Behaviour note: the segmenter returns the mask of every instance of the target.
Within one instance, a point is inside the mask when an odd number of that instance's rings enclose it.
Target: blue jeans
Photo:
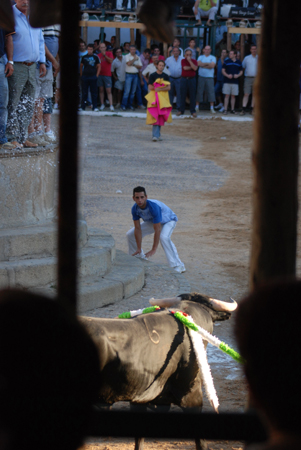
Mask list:
[[[7,78],[5,75],[5,70],[6,60],[4,56],[3,55],[0,59],[0,144],[3,144],[7,142],[7,139],[5,135],[6,130],[7,116],[7,107],[9,95],[8,94],[8,83]]]
[[[136,92],[136,96],[137,102],[139,106],[143,104],[143,100],[145,96],[148,92],[148,88],[147,83],[144,77],[142,76],[143,85],[141,85],[141,81],[139,76],[137,86]]]
[[[173,104],[173,99],[176,94],[177,102],[176,100],[176,104],[177,110],[180,111],[181,104],[180,103],[181,96],[180,91],[180,81],[181,77],[177,78],[170,77],[171,88],[169,92],[170,102],[172,106]]]
[[[153,137],[160,138],[161,134],[160,131],[161,133],[161,126],[155,125],[153,125],[152,134]]]
[[[128,107],[132,106],[136,91],[138,82],[138,74],[134,74],[126,73],[126,77],[125,81],[123,98],[122,103],[122,107]]]
[[[86,6],[88,9],[92,9],[99,8],[100,6],[100,0],[87,0],[86,2]],[[92,5],[94,2],[94,8]]]
[[[191,114],[195,113],[196,112],[195,108],[196,102],[196,77],[181,77],[180,82],[180,88],[181,96],[180,109],[181,113],[184,113],[185,111],[186,98],[187,92],[189,93],[190,103],[190,110]]]

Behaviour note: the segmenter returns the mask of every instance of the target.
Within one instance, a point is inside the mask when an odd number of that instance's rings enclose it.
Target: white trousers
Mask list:
[[[206,11],[202,10],[203,9],[198,8],[198,13],[199,14],[195,15],[196,20],[200,20],[202,16],[203,17],[208,17],[209,20],[214,20],[216,14],[218,10],[218,8],[216,7],[212,7],[212,8]],[[193,8],[192,7],[194,13],[194,6]]]
[[[160,241],[166,256],[169,266],[172,267],[182,266],[183,264],[180,259],[178,255],[177,250],[175,246],[171,240],[171,235],[176,225],[176,221],[171,221],[166,223],[161,226]],[[134,232],[135,228],[134,227],[128,231],[126,235],[128,243],[129,251],[130,256],[137,251],[137,246],[135,237]],[[142,237],[149,235],[154,233],[154,228],[152,222],[142,222],[141,225]]]

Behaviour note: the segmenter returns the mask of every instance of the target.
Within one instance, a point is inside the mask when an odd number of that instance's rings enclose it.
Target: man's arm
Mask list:
[[[196,0],[194,7],[194,12],[196,16],[198,12],[198,10],[199,0]]]
[[[153,256],[155,253],[158,247],[160,241],[161,227],[161,223],[155,223],[157,224],[153,224],[154,230],[154,236],[153,245],[151,251],[147,252],[145,255],[147,258]]]
[[[54,77],[56,77],[60,69],[60,66],[58,62],[54,56],[51,53],[45,43],[45,50],[46,58],[52,63],[54,70]]]
[[[142,239],[142,233],[141,229],[140,220],[134,220],[134,229],[135,227],[134,234],[137,246],[137,251],[131,256],[134,256],[141,253]]]
[[[97,78],[98,77],[101,70],[101,65],[99,62],[97,65],[96,63],[97,72],[96,73]]]
[[[238,78],[242,76],[243,72],[243,71],[242,69],[239,73],[234,75],[234,78]]]
[[[109,57],[106,53],[104,54],[103,54],[108,63],[112,63],[113,62],[113,58]]]
[[[44,77],[46,74],[46,67],[45,62],[46,58],[45,51],[45,43],[42,31],[40,30],[39,49],[39,63],[40,61],[39,75],[40,77]]]
[[[6,50],[8,61],[13,61],[13,42],[12,35],[8,35],[10,36],[7,36],[5,42],[6,46]],[[14,70],[14,66],[8,62],[5,67],[6,78],[12,75]]]
[[[183,69],[186,70],[191,70],[191,69],[195,71],[196,71],[198,67],[192,62],[191,58],[187,57],[187,60],[190,65],[191,66],[183,66]]]

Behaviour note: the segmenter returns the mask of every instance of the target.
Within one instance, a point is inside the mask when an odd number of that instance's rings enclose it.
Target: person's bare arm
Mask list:
[[[196,71],[198,67],[192,62],[191,58],[188,58],[187,56],[187,60],[190,65],[191,66],[184,66],[184,70],[189,70],[194,69],[192,70]]]
[[[153,224],[154,230],[154,237],[152,249],[144,255],[147,257],[147,258],[153,256],[155,253],[158,247],[160,241],[161,227],[161,223],[156,223],[158,224]]]
[[[141,229],[140,220],[135,220],[134,223],[135,231],[134,229],[134,234],[137,246],[137,251],[131,256],[134,256],[141,253],[142,237],[142,233]]]
[[[96,75],[98,78],[101,68],[101,66],[99,62],[96,66],[97,70]]]
[[[240,74],[236,74],[235,73],[234,78],[238,78],[242,76],[243,72],[243,70],[242,70],[238,73]]]
[[[8,35],[10,36],[7,36],[5,41],[7,57],[9,62],[10,61],[13,61],[13,42],[12,35]],[[10,64],[8,61],[5,68],[6,77],[9,77],[13,74],[14,68],[13,64]]]
[[[57,60],[51,53],[48,49],[45,43],[45,50],[46,58],[52,63],[54,70],[54,76],[57,76],[58,72],[59,72],[60,68],[59,62]]]
[[[112,63],[113,62],[113,58],[110,57],[106,54],[104,54],[104,56],[108,63]]]

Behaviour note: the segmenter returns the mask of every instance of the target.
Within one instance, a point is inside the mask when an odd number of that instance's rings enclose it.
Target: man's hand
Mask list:
[[[156,251],[157,250],[152,250],[148,252],[144,255],[147,257],[148,258],[154,255]]]
[[[6,77],[10,77],[13,74],[14,70],[14,66],[8,62],[5,67],[5,71]]]
[[[39,77],[41,78],[45,76],[46,74],[46,68],[45,63],[41,63],[40,65],[39,72]]]
[[[60,65],[56,59],[55,59],[52,64],[54,70],[53,75],[55,78],[57,75],[60,70]]]
[[[141,249],[140,251],[138,250],[133,254],[131,255],[134,256],[135,256],[141,253]]]

